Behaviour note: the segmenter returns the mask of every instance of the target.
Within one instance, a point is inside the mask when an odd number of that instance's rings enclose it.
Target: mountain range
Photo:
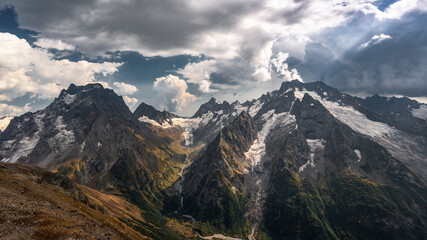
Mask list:
[[[5,200],[13,201],[9,188],[13,189],[13,185],[37,184],[37,188],[49,190],[52,183],[42,184],[44,175],[67,182],[67,187],[60,187],[67,196],[67,204],[74,201],[93,212],[91,221],[98,222],[106,217],[110,223],[101,234],[97,227],[91,228],[102,238],[103,234],[114,234],[131,238],[166,239],[426,239],[427,232],[427,105],[407,98],[389,98],[376,95],[364,99],[346,94],[321,82],[304,83],[296,81],[282,83],[280,89],[264,94],[260,98],[244,102],[220,102],[213,98],[201,106],[192,117],[181,117],[143,103],[132,113],[119,95],[99,84],[80,86],[70,85],[45,109],[13,118],[0,135],[0,169],[14,169],[0,172],[6,179],[21,176],[20,181],[11,181],[0,189]],[[58,239],[82,236],[82,226],[71,225],[76,231],[56,231]],[[15,229],[19,221],[1,221],[0,230],[8,238],[9,229]],[[0,214],[0,219],[7,220],[13,211],[16,219],[24,219],[24,214],[8,205],[9,215]],[[27,194],[23,205],[28,206],[35,194]],[[39,202],[51,201],[38,197]],[[30,176],[41,176],[39,181]],[[121,223],[124,229],[117,230]]]

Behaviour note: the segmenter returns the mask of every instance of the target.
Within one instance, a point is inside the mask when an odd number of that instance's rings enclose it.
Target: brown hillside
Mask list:
[[[126,210],[128,213],[135,212],[128,217],[137,217],[135,207],[118,197],[111,197],[93,190],[85,188],[83,192],[90,194],[89,198],[69,180],[36,167],[17,164],[10,164],[0,163],[0,239],[147,239],[114,217],[120,215],[120,211]],[[108,206],[116,206],[109,210],[98,211],[91,208],[94,196],[102,196],[100,203],[111,202]],[[107,208],[98,206],[93,208],[100,209]]]

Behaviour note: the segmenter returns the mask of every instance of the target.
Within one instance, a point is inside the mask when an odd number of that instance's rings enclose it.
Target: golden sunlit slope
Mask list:
[[[125,211],[131,217],[138,217],[138,209],[134,206],[117,197],[111,197],[85,187],[83,192],[68,179],[35,167],[16,164],[8,164],[0,163],[0,239],[148,239],[121,222],[116,217],[122,215],[120,211]],[[94,196],[100,196],[102,200],[94,200]],[[90,193],[88,198],[84,193]],[[112,204],[103,204],[110,201]],[[106,208],[111,206],[111,210]]]

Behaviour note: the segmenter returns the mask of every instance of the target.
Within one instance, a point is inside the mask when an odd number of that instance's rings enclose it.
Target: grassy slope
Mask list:
[[[332,179],[328,185],[314,186],[307,180],[301,181],[295,173],[285,167],[281,174],[274,175],[272,181],[281,185],[272,185],[269,191],[269,195],[266,201],[265,222],[265,231],[271,233],[273,239],[382,239],[423,239],[426,233],[425,228],[426,217],[425,210],[427,206],[426,193],[410,186],[399,186],[398,184],[382,185],[357,175],[349,169],[344,170]]]
[[[38,168],[14,164],[0,164],[0,203],[1,207],[0,218],[0,238],[13,239],[64,239],[68,238],[91,239],[105,239],[109,238],[118,239],[148,239],[132,229],[113,216],[109,216],[98,211],[79,200],[86,200],[72,185],[65,185],[53,175],[50,175]]]

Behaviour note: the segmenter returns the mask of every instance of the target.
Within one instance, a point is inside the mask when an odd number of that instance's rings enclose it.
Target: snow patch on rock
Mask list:
[[[194,118],[196,119],[200,119],[199,121],[199,125],[205,125],[209,123],[213,119],[214,115],[213,113],[209,111],[209,112],[206,113],[201,116],[201,118]]]
[[[294,90],[294,94],[295,98],[299,99],[301,102],[304,96],[304,94],[308,91],[304,91]]]
[[[262,129],[258,132],[257,139],[253,143],[250,148],[245,154],[246,157],[251,168],[259,164],[262,158],[265,154],[265,149],[266,147],[265,142],[266,138],[272,129],[276,126],[280,124],[288,125],[295,122],[295,117],[288,112],[284,112],[279,114],[274,113],[275,110],[270,110],[262,115],[261,117],[265,122],[262,127]]]
[[[193,140],[194,138],[192,133],[196,127],[200,126],[202,121],[205,121],[207,123],[212,119],[213,115],[212,113],[208,112],[201,117],[195,118],[173,118],[172,121],[174,126],[178,126],[182,128],[183,129],[183,133],[182,133],[184,140],[184,145],[186,146],[190,146],[193,144]]]
[[[308,166],[315,167],[316,165],[314,161],[314,156],[316,151],[323,151],[324,148],[326,143],[326,140],[322,139],[306,139],[308,146],[309,144],[310,150],[310,159],[303,165],[299,168],[299,172],[302,172]]]
[[[309,91],[303,89],[303,91],[295,90],[295,95],[300,97],[307,93],[316,100],[320,102],[333,116],[339,120],[347,125],[355,131],[372,137],[385,137],[397,132],[397,130],[390,126],[386,124],[380,122],[376,122],[368,119],[365,115],[360,112],[356,110],[351,106],[343,106],[336,102],[330,101],[324,99],[315,92]]]
[[[248,111],[248,107],[243,106],[239,103],[235,105],[234,108],[237,113],[236,115],[240,115],[239,114],[244,111]]]
[[[64,95],[63,100],[63,102],[67,104],[68,105],[75,101],[76,97],[76,94],[72,95],[67,93],[68,94]]]
[[[412,109],[412,111],[411,111],[413,116],[419,118],[426,120],[427,118],[427,105],[419,105],[421,106],[417,109]]]
[[[58,132],[54,137],[53,139],[54,149],[62,149],[68,147],[71,143],[75,142],[75,137],[73,131],[69,130],[66,130],[67,125],[65,124],[63,120],[63,116],[58,116],[55,122],[55,127]]]
[[[150,124],[158,127],[167,128],[172,127],[169,123],[165,121],[163,124],[160,124],[156,121],[151,119],[146,116],[142,115],[144,116],[142,116],[137,119],[141,122],[149,123]]]
[[[248,110],[248,112],[251,117],[255,117],[255,116],[262,107],[262,104],[260,100],[258,99]]]
[[[37,126],[38,130],[34,133],[32,137],[25,136],[18,144],[17,150],[8,158],[5,158],[1,160],[3,162],[14,163],[19,159],[22,157],[26,157],[27,156],[32,152],[39,141],[40,139],[40,135],[44,129],[44,124],[42,120],[44,118],[45,114],[37,114],[34,116],[34,120]],[[13,142],[9,143],[7,144],[12,144]]]
[[[354,151],[358,158],[357,162],[360,162],[361,160],[361,152],[357,149],[354,150]]]
[[[84,149],[85,147],[85,143],[86,145],[85,139],[81,145],[80,150],[82,153]]]

